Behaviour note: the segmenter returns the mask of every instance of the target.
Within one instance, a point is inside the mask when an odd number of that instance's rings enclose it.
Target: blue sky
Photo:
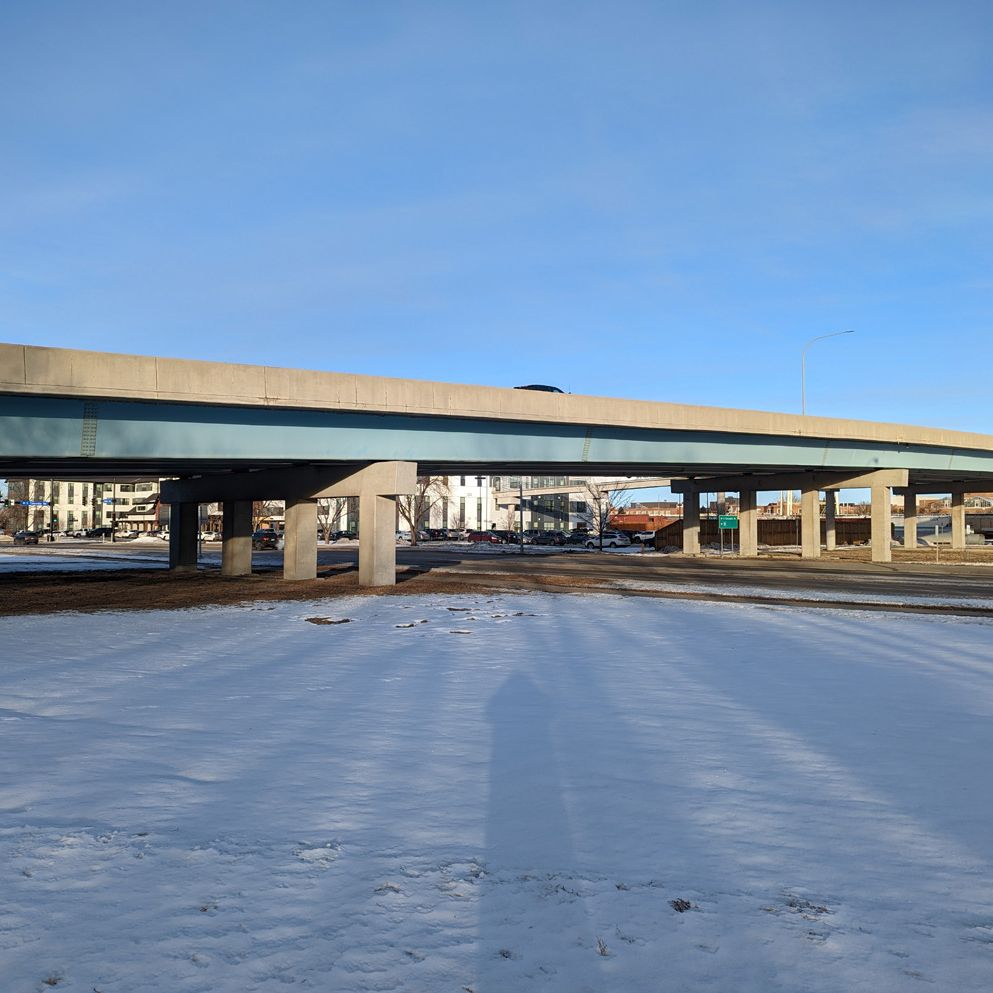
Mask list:
[[[504,385],[544,381],[575,392],[778,410],[799,410],[799,350],[806,339],[848,327],[856,334],[814,346],[808,364],[808,412],[993,431],[993,223],[993,4],[977,2],[387,3],[95,3],[3,4],[0,13],[0,340]]]

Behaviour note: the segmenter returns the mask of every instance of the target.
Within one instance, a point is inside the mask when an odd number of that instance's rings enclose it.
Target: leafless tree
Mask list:
[[[329,542],[331,531],[339,529],[346,502],[344,498],[320,498],[317,502],[318,523],[322,533],[323,542]]]
[[[520,512],[518,508],[511,506],[505,509],[505,530],[514,532],[520,523]]]
[[[254,501],[252,505],[252,517],[253,531],[259,529],[263,521],[267,520],[273,516],[278,515],[282,509],[282,505],[280,501]]]
[[[14,504],[3,509],[0,519],[0,526],[9,533],[26,529],[28,520],[28,508],[20,505],[17,501],[29,499],[27,480],[21,480],[13,479],[9,481],[7,499]]]
[[[396,499],[400,517],[410,529],[410,544],[416,546],[418,529],[429,516],[431,508],[449,492],[446,477],[440,476],[418,476],[417,481],[417,488],[414,494],[402,495]]]
[[[598,537],[601,552],[603,548],[603,533],[613,528],[616,516],[630,503],[632,496],[629,491],[612,491],[605,488],[596,480],[587,480],[584,490],[586,511],[579,515],[581,521],[587,525],[592,533]]]
[[[33,530],[41,531],[45,529],[45,520],[48,513],[44,507],[39,506],[31,509],[30,514],[32,521],[31,525]],[[38,478],[35,482],[33,495],[29,498],[37,502],[44,502],[49,495],[46,491],[46,483]]]

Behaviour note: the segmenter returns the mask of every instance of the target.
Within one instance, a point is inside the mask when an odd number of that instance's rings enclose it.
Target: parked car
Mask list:
[[[427,540],[436,541],[445,541],[458,540],[460,536],[458,529],[442,528],[427,528]]]
[[[279,542],[279,533],[271,529],[262,529],[254,532],[252,538],[252,548],[258,550],[277,549]]]
[[[339,540],[353,540],[357,537],[356,532],[348,530],[335,530],[330,533],[330,539],[333,543]]]
[[[27,530],[22,530],[15,533],[13,540],[14,544],[31,545],[37,545],[39,542],[40,532]]]
[[[536,545],[547,546],[560,546],[565,544],[567,536],[564,531],[556,530],[540,531],[534,537],[532,543]]]
[[[622,532],[618,531],[605,531],[599,536],[591,534],[586,541],[586,547],[591,549],[603,547],[607,548],[628,547],[632,544],[630,538]]]
[[[630,533],[628,535],[632,542],[638,544],[650,544],[654,543],[655,531],[649,530]]]
[[[396,530],[396,540],[400,541],[411,542],[411,530]],[[416,531],[417,541],[421,542],[429,540],[428,533],[422,530]]]
[[[210,531],[200,532],[199,539],[202,541],[221,541],[222,537],[220,533]]]
[[[582,531],[573,531],[567,534],[563,534],[560,544],[564,546],[578,546],[585,547],[592,534],[588,531],[584,530]]]
[[[471,543],[481,543],[500,544],[504,543],[503,538],[491,531],[471,531],[468,535],[468,541]]]
[[[520,536],[518,532],[512,530],[502,529],[490,529],[490,533],[495,535],[501,539],[504,543],[513,544],[520,544]]]

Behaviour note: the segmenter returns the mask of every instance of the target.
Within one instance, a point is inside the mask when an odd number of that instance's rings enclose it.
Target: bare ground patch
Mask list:
[[[217,570],[181,573],[161,569],[48,572],[18,572],[0,576],[0,616],[81,612],[151,610],[230,605],[259,601],[309,601],[359,595],[398,595],[436,593],[476,593],[492,591],[492,583],[474,584],[456,576],[436,577],[415,571],[398,571],[396,587],[360,588],[355,568],[324,568],[315,580],[287,582],[276,572],[234,578],[222,577]]]

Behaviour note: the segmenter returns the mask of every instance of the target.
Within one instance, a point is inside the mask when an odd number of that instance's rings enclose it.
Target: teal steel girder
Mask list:
[[[636,429],[620,427],[291,409],[98,400],[85,401],[66,398],[0,395],[0,463],[7,467],[36,460],[85,459],[94,463],[131,460],[251,462],[273,460],[297,462],[411,460],[420,463],[590,465],[695,465],[740,467],[861,469],[900,468],[951,476],[993,474],[993,452],[923,446],[717,432]]]

